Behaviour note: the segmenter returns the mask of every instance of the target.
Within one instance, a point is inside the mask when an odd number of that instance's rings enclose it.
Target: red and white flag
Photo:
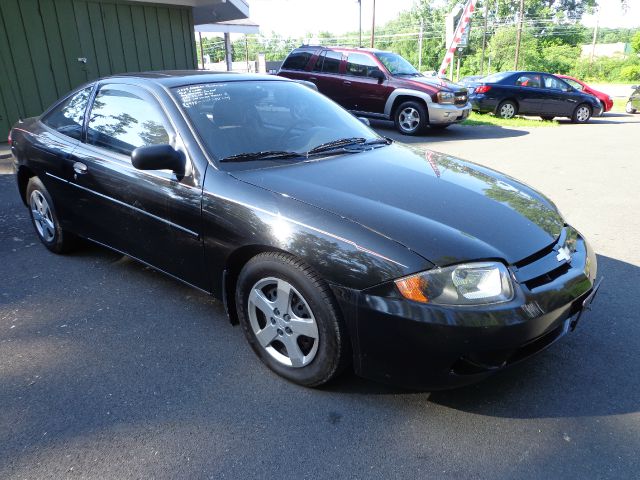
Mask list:
[[[448,47],[447,52],[439,69],[439,74],[444,75],[453,58],[455,51],[463,36],[463,34],[469,27],[471,16],[475,9],[476,0],[468,0],[465,6],[461,17],[455,30],[451,43]]]

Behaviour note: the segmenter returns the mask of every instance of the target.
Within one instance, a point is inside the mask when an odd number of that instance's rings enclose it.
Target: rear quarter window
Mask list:
[[[91,91],[93,86],[83,89],[72,95],[51,111],[42,119],[43,123],[61,133],[77,140],[81,139],[82,129],[86,109]]]
[[[287,57],[282,66],[282,69],[291,70],[304,70],[312,56],[314,52],[308,51],[294,51]]]

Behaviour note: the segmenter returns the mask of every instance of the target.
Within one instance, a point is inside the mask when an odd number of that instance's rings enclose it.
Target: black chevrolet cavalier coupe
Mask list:
[[[434,389],[474,382],[540,351],[572,329],[597,290],[596,257],[580,233],[565,223],[552,202],[532,189],[503,174],[435,152],[416,151],[392,144],[327,98],[302,85],[279,77],[195,72],[162,72],[111,77],[87,84],[60,100],[41,116],[18,122],[9,135],[19,191],[42,243],[54,253],[67,252],[80,237],[128,255],[222,300],[232,323],[240,323],[252,348],[266,365],[285,378],[302,385],[318,386],[332,379],[350,364],[362,376],[415,388]]]

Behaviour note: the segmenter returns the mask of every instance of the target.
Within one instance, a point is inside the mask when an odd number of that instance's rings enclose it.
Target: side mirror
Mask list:
[[[374,70],[370,72],[370,77],[374,78],[378,80],[378,83],[382,83],[386,78],[385,74],[382,71],[378,70]]]
[[[165,144],[140,147],[132,151],[131,158],[132,164],[136,169],[143,170],[156,170],[169,169],[179,175],[183,175],[185,170],[185,160],[182,154],[174,149],[171,145]]]

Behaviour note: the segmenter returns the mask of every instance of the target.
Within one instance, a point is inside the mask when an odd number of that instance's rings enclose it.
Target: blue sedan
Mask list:
[[[561,79],[551,74],[539,72],[516,71],[496,73],[486,77],[471,89],[469,97],[473,110],[484,113],[491,112],[502,118],[511,118],[517,114],[526,115],[535,115],[549,121],[555,117],[568,117],[575,123],[585,123],[594,115],[599,115],[602,107],[598,99],[592,95],[586,94],[576,89]]]

